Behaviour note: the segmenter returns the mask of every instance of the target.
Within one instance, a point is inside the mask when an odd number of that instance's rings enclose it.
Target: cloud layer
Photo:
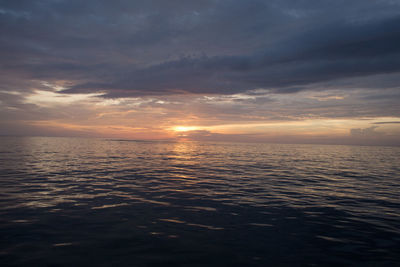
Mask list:
[[[357,138],[357,133],[382,133],[384,129],[388,134],[377,134],[373,137],[396,139],[400,114],[400,0],[367,1],[363,0],[302,0],[298,1],[282,0],[223,0],[185,1],[181,0],[117,1],[95,0],[80,1],[68,0],[0,1],[0,121],[3,127],[0,134],[17,134],[29,131],[39,134],[46,132],[62,135],[64,131],[72,134],[105,136],[102,132],[137,132],[139,137],[146,135],[168,137],[167,129],[175,125],[192,125],[205,127],[188,134],[194,139],[251,139],[264,140],[266,128],[256,133],[222,133],[206,127],[215,127],[312,120],[360,120],[356,125],[330,126],[352,138]],[[321,125],[308,131],[319,131]]]
[[[68,80],[66,93],[81,93],[104,92],[107,97],[119,97],[169,94],[173,93],[230,94],[260,88],[268,89],[276,93],[289,93],[307,89],[309,84],[351,77],[361,77],[385,73],[396,73],[400,71],[400,1],[394,1],[255,1],[112,1],[61,1],[40,0],[36,1],[0,1],[0,29],[2,33],[0,48],[3,87],[22,90],[24,80]],[[23,77],[16,81],[9,77]]]

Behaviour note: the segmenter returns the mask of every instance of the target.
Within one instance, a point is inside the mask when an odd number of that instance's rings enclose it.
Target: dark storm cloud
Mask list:
[[[366,1],[362,0],[344,1],[233,1],[62,1],[38,0],[34,1],[0,1],[0,63],[2,90],[27,91],[34,89],[32,83],[38,80],[52,81],[65,80],[71,85],[63,93],[89,93],[101,91],[110,98],[149,95],[162,95],[174,93],[229,94],[260,88],[264,88],[276,93],[294,93],[304,90],[316,89],[311,84],[328,82],[333,83],[342,79],[400,72],[400,1]]]

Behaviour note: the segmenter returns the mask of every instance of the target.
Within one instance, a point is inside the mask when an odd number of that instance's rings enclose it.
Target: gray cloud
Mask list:
[[[315,89],[314,83],[334,82],[343,78],[366,77],[377,74],[396,73],[400,71],[400,7],[398,1],[256,1],[116,1],[61,1],[39,0],[35,1],[0,1],[0,39],[1,81],[6,81],[8,90],[29,91],[31,80],[66,80],[72,85],[63,93],[82,93],[102,91],[109,98],[184,93],[209,94],[230,94],[264,87],[275,93],[293,93],[305,90]]]
[[[359,128],[354,128],[350,130],[350,135],[354,137],[363,137],[361,138],[376,137],[382,135],[382,133],[376,131],[376,128],[378,128],[378,126],[370,126],[372,127],[364,128],[365,129]]]
[[[400,121],[388,121],[384,122],[376,122],[372,124],[400,124]]]

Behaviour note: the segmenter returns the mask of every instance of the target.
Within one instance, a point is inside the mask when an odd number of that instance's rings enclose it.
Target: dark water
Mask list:
[[[0,266],[255,266],[308,266],[321,265],[400,266],[400,148],[380,147],[206,143],[133,142],[91,139],[45,138],[0,138]]]

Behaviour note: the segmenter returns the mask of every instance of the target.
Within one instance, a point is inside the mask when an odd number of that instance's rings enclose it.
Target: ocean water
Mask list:
[[[209,142],[145,142],[97,139],[69,138],[22,138],[2,137],[0,143],[0,266],[328,266],[400,266],[400,147],[393,147],[213,143]]]

